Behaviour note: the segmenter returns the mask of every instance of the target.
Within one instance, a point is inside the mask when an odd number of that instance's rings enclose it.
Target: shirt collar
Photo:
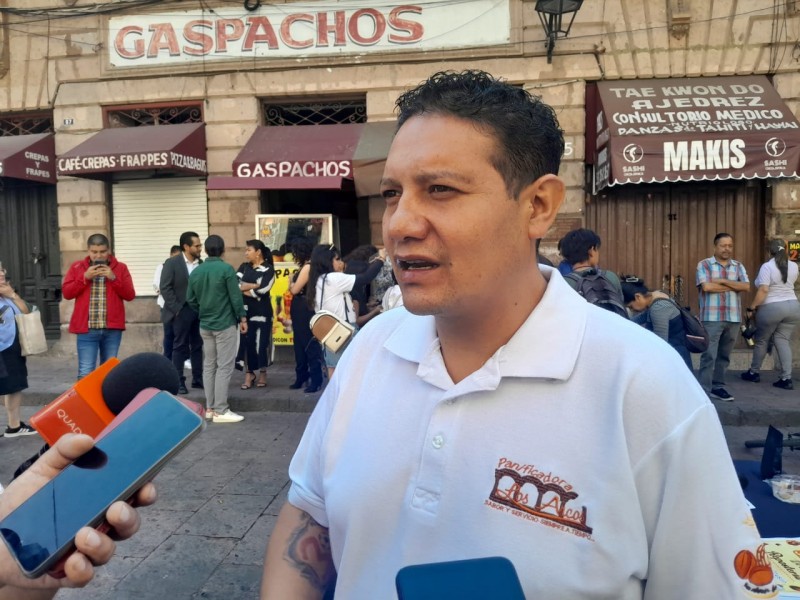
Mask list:
[[[507,344],[498,349],[482,368],[468,378],[478,377],[483,381],[484,389],[495,389],[502,377],[521,377],[567,380],[575,368],[587,323],[588,305],[565,281],[557,269],[541,265],[540,269],[548,285],[542,299]],[[441,373],[444,369],[434,317],[408,315],[383,344],[385,348],[400,358],[419,364],[418,376],[444,390],[453,385],[445,380]]]

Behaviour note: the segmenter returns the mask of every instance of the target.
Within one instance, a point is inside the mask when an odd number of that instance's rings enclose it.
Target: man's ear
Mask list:
[[[543,238],[554,222],[565,196],[565,185],[562,179],[552,174],[546,174],[524,188],[520,194],[520,200],[529,213],[528,222],[528,233],[531,240]]]

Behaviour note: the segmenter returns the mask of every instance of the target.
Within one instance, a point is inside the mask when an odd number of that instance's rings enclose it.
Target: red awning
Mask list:
[[[5,177],[56,184],[54,135],[49,133],[41,134],[34,134],[0,137],[0,177]]]
[[[233,162],[233,177],[209,177],[207,189],[341,189],[347,180],[353,180],[353,157],[365,124],[337,124],[331,125],[288,126],[259,126]]]
[[[800,124],[765,76],[609,81],[602,81],[587,87],[587,162],[594,164],[594,192],[608,185],[708,180],[797,177],[800,172]]]
[[[109,179],[114,172],[151,171],[168,172],[204,176],[207,172],[205,132],[204,123],[179,124],[104,129],[71,150],[57,157],[58,174],[97,179]]]

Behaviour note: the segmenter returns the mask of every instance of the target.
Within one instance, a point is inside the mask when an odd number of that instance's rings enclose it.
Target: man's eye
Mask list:
[[[389,189],[390,190],[384,190],[381,194],[384,199],[395,198],[398,194],[397,190],[393,190]]]
[[[430,192],[433,193],[437,193],[450,192],[454,189],[450,187],[445,185],[434,185],[430,186]]]

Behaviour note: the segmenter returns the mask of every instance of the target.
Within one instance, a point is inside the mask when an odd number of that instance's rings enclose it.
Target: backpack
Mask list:
[[[583,273],[572,272],[564,276],[576,282],[576,291],[588,302],[610,311],[628,320],[628,314],[623,298],[620,292],[607,277],[605,271],[598,269],[592,269]]]
[[[680,312],[682,322],[685,334],[684,344],[690,353],[703,353],[708,349],[709,343],[709,334],[702,323],[697,316],[693,315],[685,308],[680,306],[675,300],[668,299]]]

